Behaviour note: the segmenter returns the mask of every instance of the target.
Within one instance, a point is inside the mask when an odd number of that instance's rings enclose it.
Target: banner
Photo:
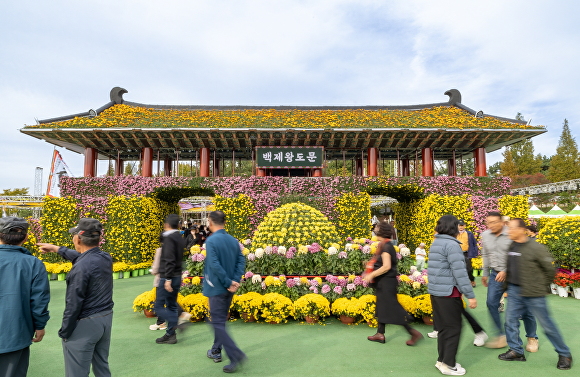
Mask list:
[[[63,176],[72,176],[68,167],[59,152],[55,148],[53,156],[50,173],[48,179],[47,196],[60,196],[60,178]]]
[[[287,146],[261,147],[256,147],[256,166],[259,168],[322,168],[324,161],[324,147],[320,146]]]

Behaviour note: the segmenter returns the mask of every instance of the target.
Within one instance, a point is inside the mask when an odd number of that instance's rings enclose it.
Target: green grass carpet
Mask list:
[[[277,325],[236,322],[229,323],[229,329],[240,348],[248,355],[248,362],[237,374],[252,376],[329,376],[333,375],[354,376],[436,376],[441,374],[434,366],[437,357],[436,340],[427,338],[426,334],[432,327],[417,323],[412,325],[425,335],[425,339],[414,347],[405,346],[408,335],[400,326],[387,325],[387,344],[369,342],[366,337],[376,332],[365,324],[348,326],[330,318],[324,325],[311,325],[294,322]],[[152,287],[152,276],[144,276],[127,279],[115,280],[114,297],[115,302],[113,332],[109,359],[112,373],[114,377],[167,376],[175,377],[190,376],[223,376],[222,368],[228,362],[215,363],[204,355],[212,343],[213,336],[210,325],[203,323],[194,323],[184,335],[178,334],[178,343],[174,345],[157,345],[154,340],[164,333],[147,329],[155,321],[132,311],[132,302],[135,296]],[[467,376],[524,376],[575,375],[580,366],[573,367],[572,371],[560,371],[556,369],[557,355],[539,327],[540,351],[534,354],[527,354],[528,362],[507,362],[498,360],[497,355],[503,350],[493,350],[472,346],[473,332],[465,320],[457,361],[467,368]],[[31,346],[29,376],[36,377],[64,376],[64,368],[61,343],[57,335],[64,306],[65,282],[51,281],[52,299],[50,305],[51,319],[48,323],[46,336],[42,342]],[[551,295],[549,299],[550,308],[574,356],[580,349],[580,301],[573,298],[566,299]],[[479,306],[473,312],[484,328],[491,330],[491,322],[485,307],[485,289],[479,283],[476,292]]]

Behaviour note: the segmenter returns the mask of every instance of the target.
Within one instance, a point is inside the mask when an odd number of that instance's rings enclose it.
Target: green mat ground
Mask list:
[[[436,340],[427,338],[414,347],[405,346],[407,335],[399,326],[387,326],[387,344],[367,342],[366,336],[374,334],[374,330],[365,325],[347,326],[331,318],[325,326],[301,324],[294,322],[278,325],[236,322],[230,323],[230,330],[241,349],[247,353],[249,361],[238,374],[256,376],[327,376],[332,375],[355,376],[434,376],[441,375],[434,366],[436,359]],[[116,377],[151,376],[223,376],[222,368],[227,362],[214,363],[204,355],[212,343],[211,328],[205,323],[194,323],[185,335],[179,335],[177,345],[156,345],[155,340],[163,332],[147,330],[154,321],[132,311],[132,302],[135,296],[152,287],[151,275],[128,279],[116,280],[114,293],[115,309],[110,359],[112,375]],[[528,355],[528,362],[505,362],[497,359],[499,351],[472,346],[473,333],[464,320],[464,330],[457,360],[467,369],[468,376],[522,376],[577,375],[580,366],[569,371],[556,370],[557,355],[540,329],[540,352]],[[64,370],[61,344],[57,334],[64,306],[65,282],[51,281],[51,318],[46,329],[47,334],[41,343],[32,345],[29,376],[36,377],[64,376]],[[579,318],[580,300],[551,295],[548,300],[553,313],[574,355],[580,356],[580,322]],[[484,327],[492,329],[485,307],[485,289],[479,284],[475,291],[480,305],[474,312]],[[432,327],[416,323],[416,327],[425,335]]]

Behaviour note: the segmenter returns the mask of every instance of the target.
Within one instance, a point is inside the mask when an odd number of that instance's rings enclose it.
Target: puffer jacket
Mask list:
[[[428,293],[434,296],[446,297],[452,295],[453,287],[457,287],[460,292],[468,298],[475,298],[473,290],[467,274],[463,253],[458,240],[452,236],[436,234],[429,251],[428,274]]]

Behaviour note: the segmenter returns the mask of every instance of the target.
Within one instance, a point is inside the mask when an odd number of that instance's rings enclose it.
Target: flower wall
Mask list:
[[[567,269],[580,269],[580,218],[571,216],[564,216],[566,217],[554,218],[545,221],[538,235],[538,242],[545,244],[551,252],[554,259],[558,266]]]
[[[370,220],[371,216],[370,206],[371,202],[369,194],[365,192],[356,194],[348,192],[340,196],[336,202],[337,222],[337,230],[342,239],[349,237],[362,238],[369,238],[371,234],[370,228],[371,226]],[[367,219],[366,223],[363,219]]]
[[[75,226],[78,220],[80,215],[76,200],[70,197],[63,197],[59,198],[45,198],[42,215],[40,221],[42,228],[42,242],[49,243],[70,248],[74,248],[69,230]],[[55,253],[48,253],[38,255],[40,259],[46,262],[53,263],[64,262],[64,259],[59,255]]]
[[[250,217],[256,213],[255,207],[250,197],[244,194],[240,194],[235,197],[229,198],[218,195],[213,198],[216,210],[220,210],[225,213],[227,220],[225,226],[227,232],[238,240],[245,240],[250,236],[251,230]]]

